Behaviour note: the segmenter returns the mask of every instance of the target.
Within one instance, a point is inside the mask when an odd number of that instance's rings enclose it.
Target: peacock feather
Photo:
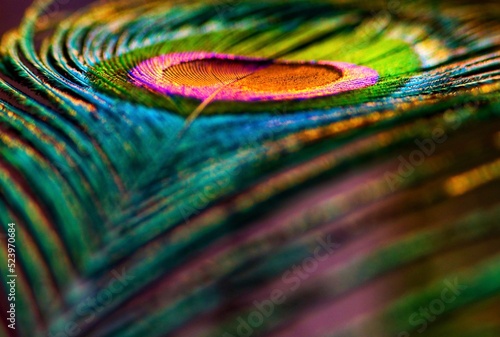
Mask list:
[[[500,114],[500,8],[499,3],[464,0],[446,1],[274,0],[259,2],[247,0],[119,0],[97,1],[76,11],[59,10],[66,0],[38,0],[27,10],[21,25],[3,36],[0,47],[0,225],[2,229],[0,307],[3,319],[0,336],[33,337],[319,337],[500,336]]]

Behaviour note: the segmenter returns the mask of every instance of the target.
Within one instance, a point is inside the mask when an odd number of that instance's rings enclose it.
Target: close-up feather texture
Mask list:
[[[110,0],[100,1],[38,0],[28,7],[20,24],[3,35],[0,46],[0,304],[1,315],[0,337],[410,337],[500,337],[500,65],[500,5],[495,1],[272,0],[259,2],[248,0]],[[71,11],[63,6],[73,1]]]

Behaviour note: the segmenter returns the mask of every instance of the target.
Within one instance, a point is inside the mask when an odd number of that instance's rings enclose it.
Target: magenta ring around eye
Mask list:
[[[214,100],[231,101],[267,101],[304,99],[334,95],[371,86],[377,82],[379,76],[377,72],[370,68],[343,62],[323,61],[290,61],[205,52],[186,52],[182,53],[171,53],[150,58],[141,62],[129,72],[131,82],[140,87],[166,95],[179,95],[200,100],[204,100],[210,97]],[[338,74],[338,78],[328,83],[304,87],[300,82],[308,81],[317,82],[325,78],[307,78],[308,73],[313,77],[318,74],[326,74],[326,72]],[[235,78],[236,75],[231,74],[232,68],[238,68],[235,73],[249,74],[248,79],[229,81],[205,81],[205,77],[216,77],[215,72],[223,78]],[[274,80],[274,68],[281,70]],[[166,79],[165,71],[170,71],[174,74]],[[293,80],[293,84],[288,87],[286,82]],[[203,65],[208,61],[219,63]],[[200,64],[193,61],[202,61],[200,69]],[[279,85],[275,84],[275,80],[280,81]],[[289,67],[290,76],[286,75]],[[316,71],[314,67],[323,68]],[[182,65],[188,68],[175,67]],[[309,69],[304,73],[305,68]]]

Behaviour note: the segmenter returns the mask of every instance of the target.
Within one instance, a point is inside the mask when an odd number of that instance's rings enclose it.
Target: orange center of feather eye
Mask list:
[[[304,90],[329,84],[341,78],[341,73],[335,68],[330,66],[307,64],[284,64],[264,62],[250,64],[242,61],[234,60],[203,59],[185,62],[166,68],[163,72],[162,81],[184,86],[194,86],[199,87],[223,84],[237,87],[243,90],[254,91],[266,91],[283,92]]]

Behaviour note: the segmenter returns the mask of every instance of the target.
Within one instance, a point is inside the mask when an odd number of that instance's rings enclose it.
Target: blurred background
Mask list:
[[[34,0],[1,0],[0,23],[0,35],[4,33],[8,30],[17,27],[23,16],[24,12],[28,6],[32,4]],[[57,0],[55,2],[60,9],[67,9],[69,10],[78,8],[84,5],[92,2],[94,0]]]

